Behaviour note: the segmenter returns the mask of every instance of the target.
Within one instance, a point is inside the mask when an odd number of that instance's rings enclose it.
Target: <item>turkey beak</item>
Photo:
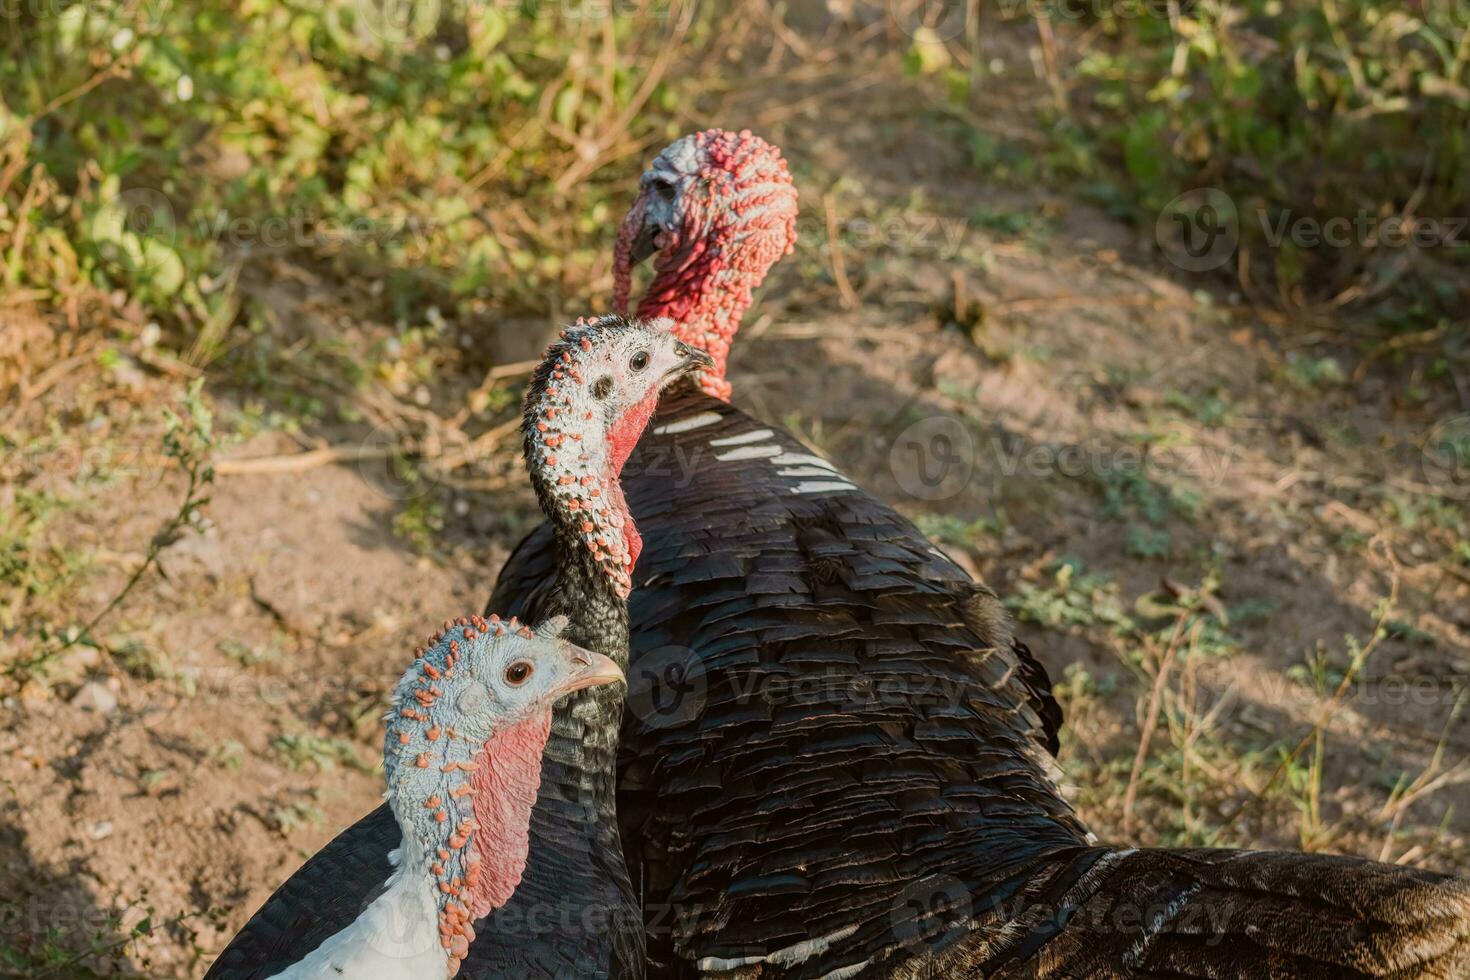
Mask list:
[[[632,264],[637,265],[658,252],[669,243],[671,227],[677,226],[678,190],[674,183],[664,178],[650,180],[646,178],[632,213],[637,213],[640,217],[639,229],[631,244],[629,257]]]
[[[684,376],[698,371],[712,369],[715,365],[712,356],[705,351],[682,342],[676,342],[675,351],[682,363],[670,372],[672,376]]]
[[[569,644],[567,650],[570,669],[568,676],[553,692],[558,697],[572,692],[625,680],[623,672],[613,660],[606,656]]]
[[[632,264],[636,266],[658,252],[657,238],[661,229],[654,223],[645,220],[632,242],[629,256]]]

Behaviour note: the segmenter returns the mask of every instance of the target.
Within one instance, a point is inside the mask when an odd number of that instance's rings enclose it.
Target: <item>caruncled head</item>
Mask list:
[[[525,459],[544,512],[557,531],[564,580],[575,571],[584,572],[583,580],[607,582],[620,599],[626,599],[631,587],[630,573],[642,547],[619,482],[621,471],[654,411],[660,393],[674,381],[713,366],[711,356],[675,337],[667,320],[650,323],[609,317],[580,321],[564,331],[548,349],[528,388],[523,423]]]
[[[779,149],[744,130],[738,134],[712,129],[682,138],[665,149],[642,176],[639,194],[619,230],[614,259],[614,309],[627,312],[633,265],[654,254],[654,279],[636,308],[640,318],[669,317],[679,338],[711,355],[715,363],[700,374],[700,387],[713,396],[728,400],[731,388],[724,378],[730,343],[763,278],[776,261],[793,251],[796,239],[797,193]]]
[[[403,868],[421,874],[438,911],[439,940],[446,953],[446,976],[454,976],[475,937],[471,923],[506,903],[519,883],[527,860],[530,815],[539,789],[543,751],[548,737],[554,701],[571,692],[624,679],[613,660],[558,639],[567,622],[559,616],[534,631],[516,622],[475,616],[450,622],[415,653],[416,660],[394,690],[385,741],[386,796],[404,832]]]

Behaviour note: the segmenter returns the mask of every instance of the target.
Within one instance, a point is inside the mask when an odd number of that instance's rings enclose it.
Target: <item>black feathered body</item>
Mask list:
[[[1298,978],[1305,980],[1462,980],[1470,976],[1470,882],[1434,873],[1345,856],[1215,849],[1139,849],[1090,848],[1046,863],[1013,900],[977,912],[973,927],[956,942],[935,933],[936,954],[889,975],[896,979],[989,977],[995,980],[1267,980]]]

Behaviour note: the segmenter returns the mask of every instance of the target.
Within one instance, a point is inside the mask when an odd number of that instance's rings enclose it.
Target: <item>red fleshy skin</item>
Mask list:
[[[664,150],[648,173],[679,181],[678,229],[668,234],[654,262],[654,279],[636,307],[641,318],[670,317],[678,338],[709,353],[716,363],[699,377],[700,387],[712,396],[728,401],[731,391],[725,375],[730,347],[744,314],[753,302],[753,293],[775,262],[795,249],[798,195],[779,149],[745,130],[737,134],[714,128],[683,138]],[[632,251],[650,209],[652,189],[646,183],[621,225],[615,249],[615,310],[626,311],[631,287]]]

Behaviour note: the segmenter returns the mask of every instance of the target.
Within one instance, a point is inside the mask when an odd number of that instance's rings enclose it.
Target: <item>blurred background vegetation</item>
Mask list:
[[[234,289],[250,247],[275,235],[309,261],[371,264],[386,271],[382,300],[401,316],[431,303],[446,311],[540,311],[581,304],[603,268],[630,167],[698,119],[701,99],[741,82],[740,48],[750,40],[740,0],[471,0],[199,3],[175,0],[65,4],[58,0],[6,0],[0,31],[0,234],[9,289],[91,321],[156,322],[200,363],[219,355],[233,329],[252,324]],[[1368,216],[1374,229],[1393,217],[1443,222],[1470,213],[1470,10],[1464,0],[1107,0],[834,0],[828,6],[854,20],[893,20],[906,29],[911,71],[941,74],[956,108],[986,82],[986,66],[966,51],[995,20],[1035,19],[1055,99],[1034,107],[1052,145],[1023,159],[976,132],[974,166],[1026,181],[1039,173],[1070,182],[1148,231],[1168,201],[1196,187],[1223,188],[1241,209],[1241,249],[1226,273],[1248,288],[1251,300],[1294,311],[1331,307],[1376,342],[1408,336],[1442,343],[1446,358],[1464,357],[1468,231],[1458,229],[1459,247],[1386,247],[1371,230],[1344,248],[1264,247],[1262,233],[1286,220]],[[242,237],[233,222],[249,217],[253,232]]]

